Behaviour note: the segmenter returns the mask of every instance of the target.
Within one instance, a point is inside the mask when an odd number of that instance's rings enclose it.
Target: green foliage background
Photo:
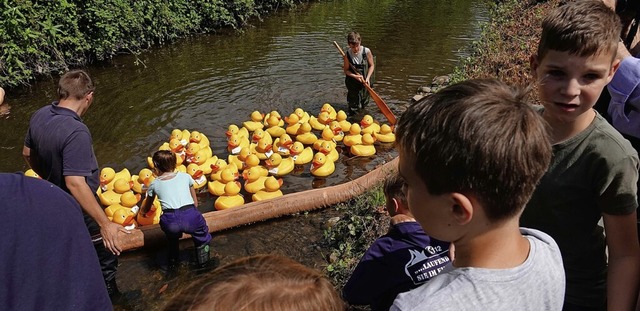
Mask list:
[[[239,28],[245,25],[249,20],[280,8],[288,8],[309,0],[0,0],[0,86],[15,86],[28,83],[38,75],[68,70],[69,67],[83,66],[90,62],[108,59],[123,51],[132,53],[156,44],[162,44],[193,33],[209,32],[224,28]]]

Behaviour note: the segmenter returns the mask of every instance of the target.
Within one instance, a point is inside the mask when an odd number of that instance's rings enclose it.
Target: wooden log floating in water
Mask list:
[[[369,173],[354,180],[343,184],[322,188],[309,190],[285,195],[278,198],[262,201],[248,203],[241,206],[225,210],[208,212],[203,214],[209,228],[210,232],[215,232],[257,222],[297,213],[315,210],[346,201],[365,192],[384,180],[389,173],[397,167],[397,157],[395,159],[380,166]],[[122,250],[129,250],[164,243],[166,237],[158,225],[149,225],[132,230],[130,234],[119,233]],[[185,233],[182,238],[190,238]]]

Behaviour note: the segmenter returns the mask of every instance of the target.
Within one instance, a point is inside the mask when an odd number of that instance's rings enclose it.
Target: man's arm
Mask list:
[[[78,202],[84,211],[95,220],[100,227],[100,232],[102,236],[105,247],[118,256],[122,250],[119,244],[118,237],[118,231],[126,233],[131,233],[120,225],[109,221],[106,215],[96,200],[90,188],[86,182],[85,177],[81,176],[65,176],[65,182],[67,187],[72,195]]]
[[[375,66],[374,62],[374,58],[370,49],[369,52],[367,55],[368,66],[368,70],[367,74],[366,79],[365,78],[366,83],[370,85],[370,79],[373,74]]]
[[[640,249],[637,236],[636,217],[636,211],[628,215],[612,215],[604,214],[603,217],[609,256],[608,264],[607,287],[607,310],[633,310],[635,306],[637,299],[640,277]]]

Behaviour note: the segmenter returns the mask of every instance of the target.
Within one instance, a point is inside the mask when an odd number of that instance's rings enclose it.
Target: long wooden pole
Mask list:
[[[214,232],[296,213],[318,209],[346,201],[365,192],[381,182],[397,167],[397,158],[352,181],[333,186],[289,194],[273,199],[248,203],[241,206],[219,211],[208,212],[203,214],[210,232]],[[119,239],[123,250],[129,250],[149,246],[156,246],[166,242],[166,237],[158,225],[150,225],[131,230],[130,234],[119,233]],[[190,235],[184,234],[182,238],[188,238]]]
[[[367,90],[370,94],[372,98],[383,114],[387,119],[391,125],[395,125],[397,121],[396,117],[382,98],[373,90],[369,84],[363,81],[362,84]],[[333,41],[334,46],[337,48],[341,55],[345,58],[347,57],[342,49],[336,41]],[[358,74],[358,71],[353,64],[349,63],[352,69]]]

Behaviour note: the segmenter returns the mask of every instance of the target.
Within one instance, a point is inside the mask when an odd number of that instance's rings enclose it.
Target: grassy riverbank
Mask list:
[[[151,46],[161,45],[191,34],[213,32],[222,29],[237,29],[245,26],[249,20],[263,16],[281,8],[289,8],[309,0],[158,0],[145,1],[125,0],[77,0],[45,1],[18,0],[14,1],[0,1],[0,87],[10,87],[27,84],[38,76],[64,71],[98,61],[108,60],[118,53],[136,53]]]
[[[454,71],[451,77],[452,82],[473,78],[498,78],[509,83],[523,86],[531,84],[529,57],[534,51],[538,41],[540,24],[543,16],[550,8],[557,6],[559,0],[550,0],[542,3],[514,0],[495,0],[490,3],[490,17],[488,22],[482,26],[481,38],[471,44],[469,54]],[[336,224],[325,231],[325,242],[332,248],[326,273],[340,291],[363,253],[373,241],[387,230],[390,217],[376,212],[377,207],[383,204],[384,198],[379,187],[350,202],[338,206],[338,210],[345,210],[344,214]]]

